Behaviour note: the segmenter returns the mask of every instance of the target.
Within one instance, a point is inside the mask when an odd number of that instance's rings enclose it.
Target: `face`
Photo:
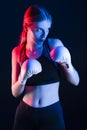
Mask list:
[[[44,42],[49,32],[49,30],[51,27],[51,23],[49,21],[45,20],[43,21],[34,23],[32,26],[28,27],[27,38],[27,40],[29,40],[31,44],[38,47],[43,45]]]

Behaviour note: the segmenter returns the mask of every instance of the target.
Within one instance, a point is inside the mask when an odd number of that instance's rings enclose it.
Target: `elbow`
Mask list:
[[[19,96],[19,95],[13,92],[12,93],[13,97],[18,98]]]
[[[78,86],[80,81],[79,77],[75,85],[76,86]]]
[[[17,98],[20,97],[16,94],[12,93],[13,97]]]
[[[80,80],[79,76],[72,78],[68,78],[68,80],[72,85],[77,86],[79,85]]]
[[[78,86],[80,81],[80,78],[78,72],[76,72],[75,77],[73,74],[73,81],[72,79],[73,83],[72,81],[73,85]]]
[[[79,85],[79,82],[75,82],[74,85],[77,86]]]
[[[17,93],[12,89],[11,89],[12,95],[13,97],[17,98],[21,95]]]
[[[78,86],[80,82],[80,80],[79,73],[76,79],[76,83],[75,86]]]
[[[75,81],[74,79],[73,85],[78,86],[80,81],[80,80],[79,76]]]

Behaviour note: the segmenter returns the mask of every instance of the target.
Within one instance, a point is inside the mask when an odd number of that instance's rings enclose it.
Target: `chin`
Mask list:
[[[38,41],[37,46],[43,46],[43,43],[45,42],[39,42]]]

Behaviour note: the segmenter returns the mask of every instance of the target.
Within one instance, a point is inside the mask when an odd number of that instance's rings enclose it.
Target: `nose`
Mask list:
[[[41,38],[45,38],[45,34],[44,33],[40,35]]]
[[[43,32],[40,37],[42,38],[46,38],[48,34],[49,31],[47,30]]]

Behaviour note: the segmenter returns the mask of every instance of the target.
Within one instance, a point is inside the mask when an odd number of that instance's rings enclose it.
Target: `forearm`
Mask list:
[[[73,66],[71,62],[71,56],[69,51],[66,47],[62,46],[59,46],[51,50],[50,55],[52,59],[56,62],[60,64],[60,66],[63,70],[68,81],[74,85],[77,86],[79,83],[79,77],[78,73],[74,67]]]
[[[26,73],[25,71],[23,75],[22,71],[19,75],[18,80],[14,83],[12,85],[12,93],[14,97],[16,97],[20,96],[23,92],[24,91],[27,79],[31,77],[33,74],[28,71]]]
[[[19,97],[23,92],[25,87],[25,83],[21,82],[20,81],[19,79],[17,82],[13,84],[11,88],[12,94],[14,97]]]
[[[73,66],[74,65],[70,65],[69,68],[64,68],[64,72],[67,79],[70,83],[76,86],[79,84],[80,78],[79,80],[79,75],[77,71]]]

